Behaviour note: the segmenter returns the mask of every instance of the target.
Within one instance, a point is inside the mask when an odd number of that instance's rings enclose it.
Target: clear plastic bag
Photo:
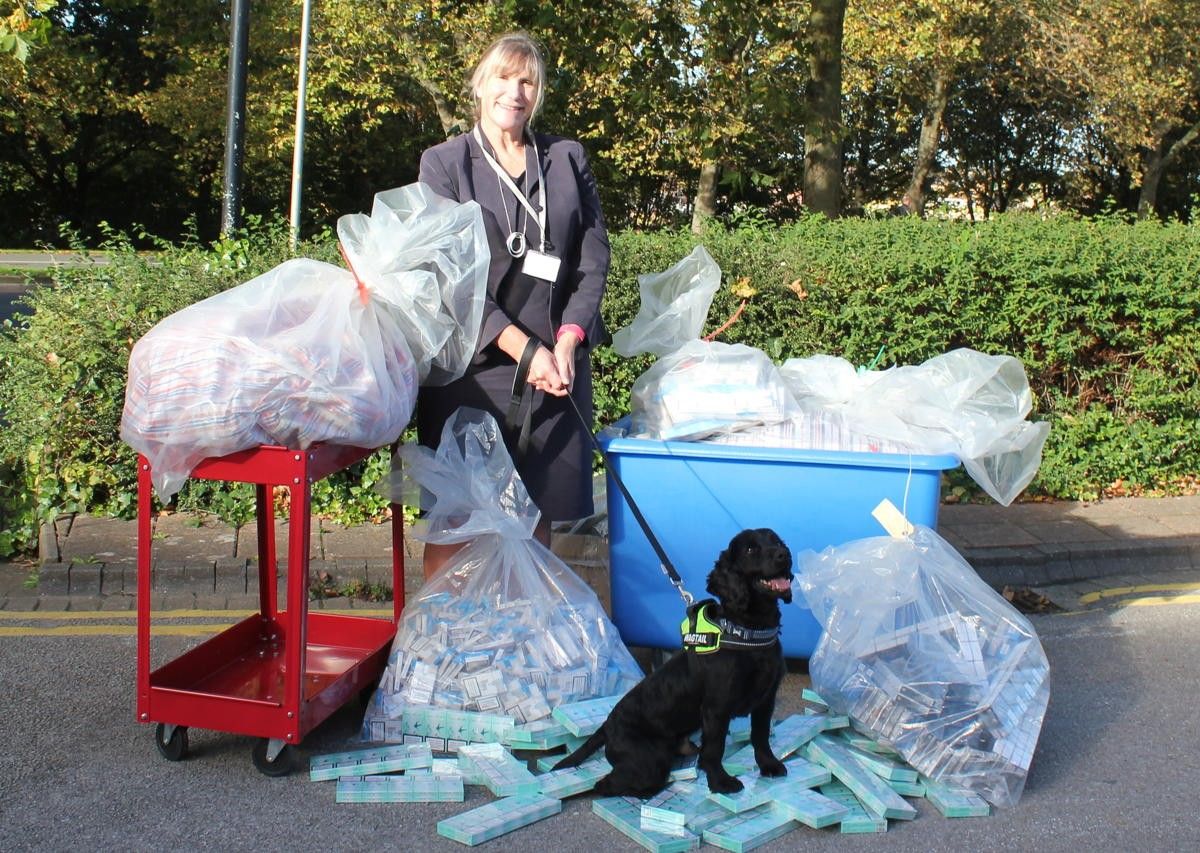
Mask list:
[[[725,432],[707,437],[703,441],[716,444],[773,448],[796,448],[808,450],[826,450],[842,452],[912,454],[912,448],[906,444],[866,434],[855,429],[844,416],[837,412],[813,410],[794,413],[786,420],[777,423],[738,429],[734,432]]]
[[[691,253],[666,271],[638,276],[639,290],[641,301],[638,313],[630,325],[614,333],[612,346],[619,355],[629,357],[642,353],[665,355],[700,337],[712,299],[720,285],[721,271],[704,246],[697,245]]]
[[[631,436],[663,440],[694,440],[763,424],[774,424],[787,419],[795,410],[778,369],[762,351],[745,345],[694,340],[662,357],[636,380],[631,391]]]
[[[445,425],[437,453],[419,446],[402,446],[403,479],[392,473],[391,495],[421,493],[426,513],[413,535],[428,542],[465,545],[405,608],[383,677],[367,711],[363,732],[371,730],[371,723],[400,717],[405,707],[423,706],[511,715],[520,723],[546,717],[557,704],[624,693],[643,676],[590,587],[532,535],[539,515],[514,468],[495,420],[487,414],[464,407]]]
[[[957,455],[973,479],[1001,505],[1010,505],[1036,475],[1049,429],[1048,423],[1027,421],[1033,399],[1022,365],[1014,358],[958,349],[919,364],[880,371],[860,371],[843,358],[823,354],[789,360],[777,369],[761,351],[744,346],[705,342],[698,339],[722,273],[704,247],[699,246],[687,257],[665,272],[638,277],[642,302],[634,322],[614,335],[614,350],[626,357],[649,351],[660,359],[634,383],[631,395],[631,436],[663,440],[699,440],[811,449]]]
[[[628,327],[616,331],[613,340],[614,350],[626,357],[646,352],[660,356],[657,362],[636,380],[631,392],[631,436],[664,440],[696,440],[757,425],[778,423],[788,416],[788,392],[775,366],[761,351],[745,346],[699,340],[713,296],[720,285],[721,271],[706,249],[699,244],[689,255],[664,272],[638,276],[641,303],[638,314]]]
[[[918,526],[909,538],[880,537],[861,539],[817,553],[800,553],[796,584],[824,632],[808,664],[814,687],[837,713],[844,713],[895,748],[909,764],[928,777],[973,791],[997,806],[1014,806],[1022,792],[1049,699],[1049,663],[1030,621],[984,582],[950,545],[928,527]]]
[[[897,367],[882,371],[857,371],[846,360],[826,355],[787,360],[779,369],[797,404],[806,411],[838,413],[855,432],[907,446],[912,452],[930,454],[953,453],[961,459],[969,475],[994,499],[1006,507],[1021,493],[1037,472],[1050,425],[1026,420],[1032,406],[1032,395],[1021,363],[1013,357],[989,355],[963,347],[930,359],[919,365]]]
[[[355,213],[340,217],[336,226],[340,244],[354,273],[365,283],[372,299],[394,308],[390,313],[413,354],[421,385],[444,385],[462,376],[475,355],[482,318],[490,252],[479,208],[473,201],[461,205],[438,195],[427,186],[418,183],[376,194],[370,216]]]
[[[473,354],[481,322],[489,255],[479,207],[475,203],[459,204],[436,195],[425,185],[416,184],[377,195],[371,216],[344,216],[337,228],[356,274],[332,265],[305,259],[291,260],[250,281],[188,307],[164,319],[139,340],[132,350],[120,437],[151,461],[155,489],[164,500],[175,493],[199,461],[268,443],[303,449],[318,441],[373,448],[393,443],[410,421],[418,385],[445,382],[463,374]]]

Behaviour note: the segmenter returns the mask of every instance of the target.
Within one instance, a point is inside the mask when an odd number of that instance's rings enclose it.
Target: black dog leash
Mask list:
[[[685,603],[685,607],[691,607],[695,598],[685,589],[681,577],[653,532],[633,497],[610,462],[607,454],[592,431],[592,426],[586,422],[569,390],[566,396],[576,417],[588,436],[594,448],[599,454],[606,470],[619,489],[642,531],[651,545],[660,561],[660,567],[680,594]],[[509,431],[516,434],[518,453],[523,456],[527,449],[530,435],[532,410],[532,402],[527,400],[531,388],[527,382],[528,373],[533,357],[541,343],[536,336],[531,335],[522,353],[514,378],[509,406],[506,415],[506,426]],[[524,417],[520,415],[524,407]]]
[[[684,587],[682,579],[666,554],[661,544],[653,532],[630,492],[617,473],[607,454],[592,431],[591,425],[586,422],[572,396],[568,393],[568,398],[577,418],[587,434],[595,450],[599,453],[606,471],[618,487],[644,534],[653,548],[660,561],[660,567],[680,594],[687,608],[692,606],[694,598]]]
[[[506,415],[506,429],[517,434],[517,454],[523,457],[527,451],[530,438],[532,414],[531,388],[527,383],[528,372],[534,356],[542,342],[534,335],[530,335],[518,363],[512,387],[509,405]],[[520,411],[527,398],[530,398],[523,418],[520,418]]]

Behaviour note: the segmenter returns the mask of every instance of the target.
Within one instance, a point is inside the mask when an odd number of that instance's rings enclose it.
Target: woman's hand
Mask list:
[[[566,390],[570,389],[573,384],[575,373],[575,353],[580,340],[573,331],[564,331],[559,336],[554,349],[554,357],[559,374],[565,385]]]
[[[549,350],[543,345],[539,345],[530,362],[526,381],[535,388],[555,396],[563,396],[567,394],[574,379],[574,356],[580,338],[572,332],[564,332],[559,338],[554,350]],[[511,324],[503,329],[497,339],[498,347],[518,363],[530,338],[516,326]]]
[[[560,350],[557,346],[554,353],[543,346],[539,346],[530,364],[527,378],[527,382],[537,389],[556,396],[563,396],[567,394],[570,386],[570,379],[564,379],[563,374],[560,368],[561,360],[559,354]]]

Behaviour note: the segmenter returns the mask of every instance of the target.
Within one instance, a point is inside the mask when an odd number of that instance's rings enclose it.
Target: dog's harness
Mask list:
[[[713,599],[706,599],[688,606],[687,616],[681,624],[682,642],[685,650],[699,654],[708,654],[723,648],[742,650],[765,647],[777,642],[780,628],[754,629],[740,625],[722,617],[711,618],[708,605],[716,604]]]

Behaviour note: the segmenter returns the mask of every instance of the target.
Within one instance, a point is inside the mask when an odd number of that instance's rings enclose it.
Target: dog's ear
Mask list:
[[[707,591],[721,601],[722,605],[733,611],[745,611],[751,603],[750,581],[736,567],[737,556],[734,542],[731,546],[721,553],[707,579]]]

